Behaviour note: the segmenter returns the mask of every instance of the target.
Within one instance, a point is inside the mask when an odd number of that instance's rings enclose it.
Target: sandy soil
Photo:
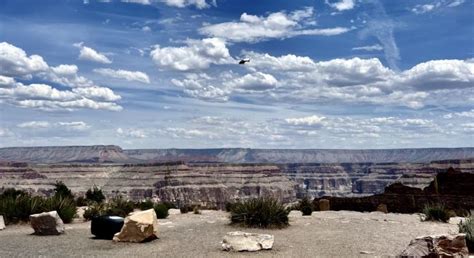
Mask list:
[[[399,254],[408,244],[410,240],[418,236],[432,234],[457,233],[457,226],[453,224],[429,222],[420,222],[418,215],[371,213],[364,213],[344,211],[315,212],[309,217],[302,217],[299,212],[291,212],[290,217],[291,227],[279,230],[242,229],[228,225],[227,213],[220,211],[203,211],[201,215],[190,214],[182,214],[170,215],[168,219],[160,220],[160,238],[152,242],[140,244],[122,243],[117,243],[107,240],[95,240],[90,233],[90,223],[78,222],[66,226],[66,234],[58,236],[40,236],[30,235],[34,231],[27,225],[20,225],[10,226],[0,232],[0,257],[23,256],[63,257],[67,256],[124,257],[149,256],[172,257],[304,257],[327,256],[337,257],[356,256],[391,256]],[[259,233],[266,233],[275,235],[275,241],[273,250],[253,253],[228,253],[220,250],[220,242],[227,231],[238,230]]]

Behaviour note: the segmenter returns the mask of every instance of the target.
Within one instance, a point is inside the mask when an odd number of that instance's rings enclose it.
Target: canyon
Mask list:
[[[197,204],[208,207],[222,208],[226,202],[244,199],[257,196],[271,196],[287,203],[293,202],[302,197],[318,198],[323,196],[346,197],[360,197],[383,193],[385,187],[395,182],[408,186],[422,189],[430,184],[436,174],[445,171],[451,167],[457,171],[465,173],[474,173],[474,148],[408,149],[380,150],[290,150],[232,149],[180,149],[124,150],[118,146],[108,145],[91,146],[31,147],[0,148],[0,189],[11,188],[24,189],[35,194],[50,195],[55,181],[63,181],[76,195],[81,195],[94,185],[100,187],[108,197],[122,195],[134,200],[149,198],[185,205]]]

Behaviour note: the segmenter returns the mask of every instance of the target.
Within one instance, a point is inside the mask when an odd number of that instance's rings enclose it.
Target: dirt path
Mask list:
[[[151,242],[142,244],[116,243],[106,240],[97,240],[93,239],[89,229],[91,223],[75,223],[67,225],[66,234],[59,236],[49,236],[45,237],[30,235],[33,231],[28,225],[10,226],[0,232],[0,257],[23,256],[51,256],[55,257],[86,256],[132,257],[141,256],[180,257],[302,257],[329,256],[335,257],[348,256],[376,256],[397,255],[406,247],[410,240],[417,236],[431,234],[456,233],[458,226],[451,224],[428,222],[420,222],[418,215],[370,213],[363,213],[344,211],[315,212],[311,217],[303,217],[293,212],[290,216],[291,227],[280,230],[245,229],[233,227],[228,225],[227,213],[219,211],[203,211],[202,215],[188,214],[171,215],[168,219],[160,220],[160,239]],[[275,241],[273,250],[254,253],[228,253],[220,250],[220,241],[226,232],[238,230],[260,233],[275,234]]]

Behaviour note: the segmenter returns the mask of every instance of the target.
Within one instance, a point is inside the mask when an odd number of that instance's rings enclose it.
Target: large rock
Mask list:
[[[222,243],[222,249],[226,251],[252,251],[267,250],[272,249],[274,241],[274,236],[272,235],[265,234],[247,233],[239,231],[229,232],[224,236]]]
[[[459,234],[455,235],[450,235],[428,236],[418,237],[410,242],[409,246],[400,254],[400,256],[407,257],[468,257],[469,255],[468,249],[466,243],[465,234]]]
[[[65,229],[64,224],[62,220],[56,211],[51,211],[49,212],[45,212],[37,214],[33,214],[29,217],[31,225],[35,232],[34,233],[38,235],[58,235],[64,233]]]
[[[0,230],[6,229],[5,228],[5,224],[4,219],[2,215],[0,215]]]
[[[125,218],[124,224],[120,232],[114,235],[113,241],[124,242],[136,242],[136,243],[148,241],[158,238],[158,222],[156,214],[153,208],[148,210],[135,212],[131,214]]]

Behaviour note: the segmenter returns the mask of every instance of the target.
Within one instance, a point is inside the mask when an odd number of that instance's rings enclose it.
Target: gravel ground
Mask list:
[[[371,213],[365,213],[342,211],[314,212],[312,216],[302,217],[299,212],[291,212],[290,217],[290,227],[280,230],[243,229],[228,225],[227,213],[220,211],[202,211],[202,215],[188,214],[182,214],[170,215],[168,219],[160,220],[160,238],[152,242],[140,244],[124,243],[117,243],[107,240],[95,240],[90,233],[90,222],[77,222],[66,225],[66,234],[58,236],[40,236],[30,235],[34,231],[27,225],[8,226],[5,230],[0,231],[0,257],[22,256],[63,257],[80,256],[113,257],[159,256],[164,257],[304,257],[327,256],[336,257],[359,256],[393,256],[399,254],[408,244],[410,240],[418,236],[432,234],[457,233],[457,226],[453,224],[429,222],[420,222],[418,215]],[[273,250],[250,253],[228,253],[220,250],[220,242],[225,233],[238,230],[259,233],[266,233],[275,235],[275,241]]]

